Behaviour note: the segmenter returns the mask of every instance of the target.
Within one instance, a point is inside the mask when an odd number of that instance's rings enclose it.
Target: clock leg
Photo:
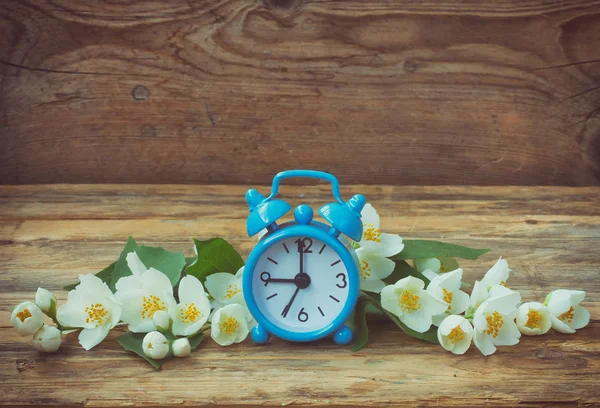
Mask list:
[[[261,325],[257,325],[252,328],[251,333],[251,337],[253,341],[257,344],[265,344],[269,341],[270,337],[270,333],[268,333]]]
[[[348,344],[352,341],[353,335],[352,331],[348,326],[344,325],[335,332],[333,337],[336,344],[341,345],[346,345]]]

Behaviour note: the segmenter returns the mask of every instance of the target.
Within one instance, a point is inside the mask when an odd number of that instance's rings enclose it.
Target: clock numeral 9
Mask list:
[[[307,253],[312,253],[311,247],[313,242],[311,238],[298,238],[295,242],[298,246],[298,252]]]
[[[338,283],[335,285],[339,288],[345,288],[347,285],[346,276],[344,273],[340,273],[336,275],[336,278],[340,278],[341,276],[342,282],[342,284]]]
[[[267,286],[271,278],[270,273],[265,271],[266,272],[262,272],[260,276],[261,281],[265,282],[264,283],[264,286]]]
[[[309,316],[308,315],[304,310],[304,308],[302,308],[299,313],[298,316],[298,320],[301,322],[305,322],[307,321]]]

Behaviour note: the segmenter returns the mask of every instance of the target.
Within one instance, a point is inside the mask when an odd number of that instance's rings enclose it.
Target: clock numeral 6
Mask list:
[[[342,282],[342,284],[338,283],[335,285],[339,288],[345,288],[347,285],[346,276],[344,273],[340,273],[336,275],[336,278],[340,278],[341,276]]]
[[[298,316],[298,320],[301,322],[305,322],[307,321],[309,316],[308,315],[304,310],[304,308],[302,308],[299,313]]]
[[[298,246],[298,252],[307,253],[312,253],[311,247],[313,243],[312,239],[307,237],[305,238],[298,238],[295,242]]]

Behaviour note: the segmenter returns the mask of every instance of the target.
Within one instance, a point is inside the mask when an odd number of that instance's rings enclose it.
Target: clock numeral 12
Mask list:
[[[298,252],[307,253],[312,253],[311,247],[313,243],[312,239],[307,237],[305,238],[298,238],[295,242],[298,246]]]

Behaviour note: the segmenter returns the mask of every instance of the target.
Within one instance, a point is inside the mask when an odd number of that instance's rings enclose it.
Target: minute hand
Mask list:
[[[287,315],[289,311],[294,300],[298,293],[300,288],[298,287],[297,287],[291,299],[287,305],[285,307],[282,313],[283,318],[287,317]]]

